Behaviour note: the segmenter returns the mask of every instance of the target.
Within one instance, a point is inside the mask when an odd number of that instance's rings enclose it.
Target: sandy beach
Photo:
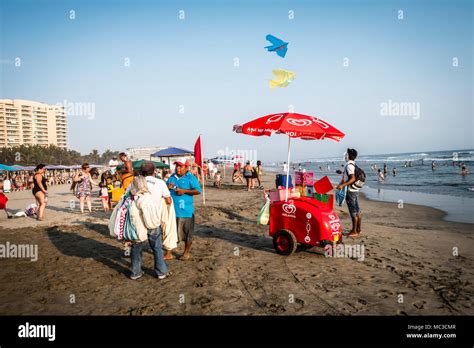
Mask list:
[[[130,280],[130,258],[123,257],[120,243],[108,235],[108,215],[100,210],[99,201],[95,198],[93,214],[80,215],[78,203],[65,185],[51,187],[45,221],[39,222],[31,218],[8,219],[0,212],[0,243],[37,244],[39,254],[36,263],[27,259],[1,258],[0,315],[46,314],[85,315],[266,315],[473,315],[472,299],[474,295],[474,254],[473,225],[443,221],[441,211],[421,206],[406,205],[400,210],[396,204],[372,201],[362,198],[363,230],[361,237],[343,239],[346,244],[364,244],[365,260],[326,257],[318,250],[300,250],[288,257],[276,255],[267,226],[256,225],[256,216],[263,203],[262,190],[247,192],[243,186],[226,181],[221,188],[206,187],[206,206],[199,195],[196,199],[196,227],[191,261],[172,260],[167,263],[174,275],[160,282],[152,275],[153,256],[148,248],[144,256],[145,277],[137,281]],[[31,191],[9,193],[9,210],[20,210],[33,201]],[[335,208],[347,230],[350,226],[347,207]],[[273,176],[266,175],[264,183],[265,187],[274,187]],[[75,209],[71,209],[70,200],[76,201]],[[457,248],[459,256],[453,255],[453,248]]]

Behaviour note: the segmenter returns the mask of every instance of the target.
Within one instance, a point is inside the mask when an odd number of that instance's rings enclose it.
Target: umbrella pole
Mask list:
[[[289,201],[288,200],[288,193],[289,177],[290,159],[290,152],[291,142],[291,138],[289,135],[288,140],[288,148],[287,165],[287,171],[286,175],[287,175],[286,179],[285,202]]]

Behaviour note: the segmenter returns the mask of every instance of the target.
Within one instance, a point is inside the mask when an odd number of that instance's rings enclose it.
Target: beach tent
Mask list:
[[[164,163],[155,161],[139,160],[132,162],[133,169],[140,169],[141,165],[145,162],[150,162],[154,164],[157,169],[169,169],[170,167],[170,166]],[[123,168],[123,164],[117,166],[117,169],[121,169]]]
[[[12,165],[14,166],[10,166],[16,169],[14,170],[21,171],[32,171],[36,168],[33,166],[26,166],[16,165]]]
[[[194,154],[194,152],[186,149],[174,147],[169,147],[162,150],[156,152],[150,155],[150,157],[160,158],[160,161],[163,161],[170,165],[171,165],[176,161],[185,161],[190,159]]]

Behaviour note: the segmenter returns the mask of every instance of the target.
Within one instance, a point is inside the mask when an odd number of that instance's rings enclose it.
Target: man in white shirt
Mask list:
[[[11,189],[11,182],[9,178],[8,173],[7,175],[3,182],[3,192],[6,193],[10,193]]]
[[[112,175],[114,175],[116,171],[116,168],[118,165],[119,164],[117,158],[114,156],[109,162],[110,171]]]
[[[359,188],[352,184],[357,181],[356,180],[355,172],[356,168],[355,160],[357,156],[357,151],[354,149],[347,149],[346,158],[346,164],[344,168],[344,174],[343,178],[341,182],[335,189],[341,190],[344,186],[348,186],[346,197],[346,201],[352,221],[352,231],[346,236],[353,237],[357,237],[361,232],[361,213],[358,200]]]
[[[214,164],[213,162],[209,160],[208,163],[208,168],[209,178],[211,179],[213,178],[215,173],[214,172]]]
[[[141,166],[140,170],[142,175],[145,176],[147,187],[151,195],[153,201],[157,206],[159,212],[163,197],[167,205],[172,203],[170,192],[166,184],[163,180],[154,177],[155,167],[153,163],[149,162],[144,162]],[[169,276],[167,264],[164,259],[162,244],[162,230],[160,226],[155,229],[148,231],[148,241],[153,252],[155,261],[154,264],[155,273],[160,280]],[[130,278],[134,280],[141,278],[144,274],[142,270],[142,254],[144,246],[144,243],[140,242],[134,242],[132,246],[131,252],[132,274]]]

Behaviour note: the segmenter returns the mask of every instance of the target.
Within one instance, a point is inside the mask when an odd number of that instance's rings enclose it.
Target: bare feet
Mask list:
[[[348,237],[359,237],[360,233],[358,232],[352,232],[346,235]]]
[[[183,254],[180,258],[181,261],[185,261],[190,259],[190,255],[188,252],[187,254]]]
[[[175,257],[170,251],[166,251],[164,256],[163,259],[166,260],[171,260],[175,259]]]

